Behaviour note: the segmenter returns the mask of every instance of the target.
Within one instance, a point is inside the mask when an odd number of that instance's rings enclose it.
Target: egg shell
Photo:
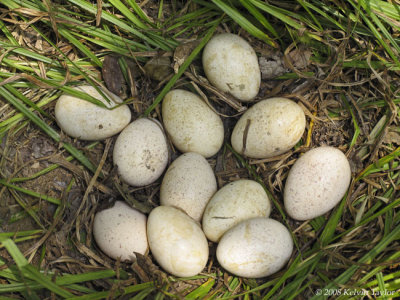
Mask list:
[[[148,245],[146,229],[146,216],[140,212],[132,208],[123,202],[121,201],[117,201],[114,206],[99,212],[95,215],[93,227],[93,234],[96,242],[100,249],[111,258],[131,261],[136,258],[134,252],[135,252],[145,255],[148,251]]]
[[[269,158],[283,153],[291,149],[301,138],[304,132],[306,123],[305,115],[301,107],[293,101],[285,98],[270,98],[259,102],[252,106],[244,113],[235,126],[231,138],[232,147],[238,152],[252,158]],[[244,137],[247,126],[248,128],[244,146]]]
[[[258,278],[270,275],[280,270],[286,263],[289,259],[293,250],[293,243],[291,235],[285,226],[275,220],[261,217],[246,220],[240,223],[225,233],[219,242],[216,253],[218,261],[223,268],[235,275],[248,278]]]
[[[244,220],[256,217],[269,217],[271,209],[269,198],[261,185],[255,181],[251,180],[243,179],[229,183],[216,192],[207,205],[203,217],[202,224],[203,230],[207,238],[214,242],[218,242],[222,235],[228,230]]]
[[[324,214],[338,204],[345,194],[349,186],[351,178],[351,171],[349,163],[345,155],[339,149],[332,147],[323,146],[311,150],[307,152],[298,159],[292,167],[287,178],[284,190],[284,205],[287,212],[291,217],[297,220],[308,220]]]
[[[160,123],[155,120],[146,118],[140,118],[128,125],[119,135],[115,143],[113,154],[113,159],[114,163],[118,168],[118,172],[123,180],[127,183],[133,186],[142,186],[150,184],[157,180],[166,168],[168,161],[168,148],[166,138]]]
[[[189,152],[181,155],[171,164],[164,175],[160,190],[160,205],[177,207],[183,210],[196,221],[200,221],[206,205],[217,189],[217,182],[213,171],[207,160],[201,155],[193,152]]]
[[[165,206],[159,206],[152,210],[148,218],[147,231],[150,249],[153,256],[162,268],[173,275],[183,277],[188,277],[196,275],[202,271],[207,263],[209,251],[207,240],[199,225],[184,212],[173,207]]]
[[[222,120],[200,97],[193,93],[180,89],[176,89],[171,91],[164,97],[162,105],[162,112],[163,122],[166,130],[170,136],[173,143],[181,152],[196,152],[206,157],[210,157],[214,155],[218,152],[222,145],[224,137],[224,130]]]
[[[261,80],[261,74],[257,56],[254,50],[247,41],[237,35],[228,33],[216,35],[208,42],[204,49],[202,59],[204,71],[211,84],[224,92],[228,92],[239,100],[246,102],[255,98],[259,91]]]
[[[102,140],[112,136],[123,130],[129,123],[131,119],[131,113],[127,105],[122,105],[111,110],[103,108],[85,100],[75,97],[71,95],[63,94],[57,101],[55,108],[55,118],[60,128],[69,136],[83,140]],[[73,89],[86,93],[102,102],[110,109],[123,101],[116,95],[103,89],[104,93],[115,102],[108,103],[93,86],[80,86]]]

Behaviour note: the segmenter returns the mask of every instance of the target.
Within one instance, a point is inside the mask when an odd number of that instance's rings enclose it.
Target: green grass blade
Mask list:
[[[43,275],[27,261],[13,241],[10,239],[4,239],[4,238],[0,240],[2,244],[13,258],[18,267],[21,272],[22,276],[27,275],[35,281],[54,293],[64,298],[72,297],[74,295],[66,290],[61,288],[55,283],[50,280]]]
[[[93,63],[99,67],[102,67],[102,62],[83,44],[72,35],[69,30],[67,30],[62,26],[58,26],[58,32],[83,53],[89,58],[90,58]]]
[[[8,187],[15,190],[26,194],[32,196],[36,198],[42,199],[54,204],[60,205],[61,203],[62,202],[58,199],[41,194],[30,190],[25,189],[9,183],[8,184],[6,180],[0,178],[0,184]]]
[[[215,283],[215,281],[213,278],[209,278],[207,281],[191,292],[189,294],[185,295],[185,299],[202,299],[206,296],[207,296],[209,292]]]
[[[400,240],[400,225],[397,225],[386,237],[382,238],[378,244],[366,254],[357,261],[360,263],[365,264],[370,262],[380,253],[391,243],[396,240]],[[322,290],[330,290],[338,288],[337,284],[345,284],[357,270],[361,266],[355,264],[348,267],[341,275],[336,278],[329,284],[325,286]],[[316,295],[310,299],[312,300],[321,299],[327,299],[327,296],[321,295]]]
[[[165,86],[155,99],[152,104],[148,107],[144,113],[145,116],[148,116],[155,107],[161,102],[164,97],[186,70],[201,51],[210,39],[215,31],[220,22],[221,18],[207,31],[207,33],[196,48],[192,52],[185,61],[180,67],[178,71]]]
[[[148,27],[137,18],[121,1],[117,0],[109,0],[110,3],[117,9],[130,21],[139,28],[143,29],[147,29]],[[136,4],[136,8],[140,8],[139,9],[141,8],[135,3]]]
[[[3,87],[0,86],[0,95],[2,96],[15,107],[34,123],[50,137],[56,141],[56,142],[60,142],[60,137],[58,133],[48,125],[40,118],[32,112],[11,94]],[[71,145],[67,143],[63,143],[62,146],[69,152],[79,161],[86,167],[93,172],[95,172],[96,168],[86,157],[83,153]]]
[[[220,0],[212,0],[212,2],[216,5],[224,12],[228,15],[245,30],[255,37],[265,42],[271,46],[276,47],[275,43],[269,36],[254,25],[237,10],[233,7],[229,5],[224,1]]]

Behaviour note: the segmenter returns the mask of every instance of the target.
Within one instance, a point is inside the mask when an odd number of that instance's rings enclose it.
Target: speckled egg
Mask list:
[[[293,243],[291,235],[284,225],[275,220],[267,218],[254,218],[243,221],[225,233],[218,244],[216,255],[218,261],[223,268],[235,275],[248,278],[258,278],[270,275],[280,270],[288,262],[293,250]]]
[[[136,258],[134,252],[136,252],[144,255],[148,250],[148,246],[146,228],[146,216],[140,212],[132,208],[123,202],[117,201],[113,207],[104,210],[96,213],[93,226],[93,234],[96,242],[100,249],[111,258],[131,261]]]
[[[209,253],[207,240],[198,223],[182,211],[173,207],[165,206],[160,206],[152,210],[148,218],[147,230],[149,245],[153,256],[162,268],[173,275],[183,277],[195,276],[203,270],[207,262]]]
[[[126,104],[111,110],[100,107],[92,103],[68,94],[63,94],[57,101],[55,108],[55,117],[58,124],[63,131],[69,136],[83,140],[102,140],[112,136],[123,130],[129,123],[131,119],[131,112]],[[110,98],[111,103],[107,102],[93,86],[80,86],[73,89],[86,93],[102,102],[110,109],[123,101],[116,95],[103,89],[104,93]]]
[[[218,152],[222,145],[224,137],[224,130],[222,121],[218,115],[197,95],[188,91],[178,89],[170,91],[164,98],[162,105],[162,114],[164,126],[170,137],[174,145],[182,152],[196,152],[206,157],[210,157],[214,155]]]
[[[339,149],[332,147],[323,146],[311,150],[307,152],[298,159],[292,167],[287,178],[284,190],[284,203],[287,213],[293,218],[297,220],[308,220],[324,214],[338,204],[345,194],[349,186],[351,178],[351,171],[349,163],[345,155]]]
[[[207,238],[214,242],[218,242],[222,235],[228,230],[237,224],[244,220],[256,217],[268,217],[271,209],[269,199],[265,191],[261,185],[255,181],[252,180],[242,179],[230,183],[221,188],[211,199],[206,207],[203,217],[202,226]]]
[[[189,152],[181,155],[171,164],[164,175],[160,190],[160,201],[161,205],[178,207],[183,210],[191,217],[195,220],[200,222],[206,205],[217,189],[217,182],[213,170],[205,158],[201,155],[193,152]]]
[[[116,140],[113,153],[113,159],[114,163],[118,168],[118,172],[123,180],[127,183],[133,186],[143,186],[152,183],[158,179],[166,168],[168,161],[168,149],[166,137],[162,127],[160,123],[153,119],[141,118],[134,121],[123,130]]]
[[[231,140],[232,146],[234,150],[251,158],[269,158],[283,153],[291,149],[301,138],[305,129],[306,122],[305,115],[301,107],[295,102],[285,98],[270,98],[259,102],[254,105],[245,112],[236,124],[232,133]]]
[[[237,35],[228,33],[216,35],[208,42],[203,52],[202,60],[204,71],[210,83],[219,89],[232,95],[242,101],[251,101],[258,93],[261,81],[261,75],[259,66],[257,56],[254,50],[247,41]]]

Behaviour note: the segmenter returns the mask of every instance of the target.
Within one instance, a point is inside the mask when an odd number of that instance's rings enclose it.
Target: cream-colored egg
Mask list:
[[[118,133],[128,125],[131,119],[131,112],[126,104],[111,110],[100,107],[92,103],[76,97],[67,94],[63,94],[57,101],[55,108],[55,118],[60,128],[69,136],[83,140],[101,140],[112,136]],[[123,101],[118,96],[108,91],[102,90],[113,102],[109,103],[105,100],[95,88],[91,86],[80,86],[73,89],[86,93],[102,102],[110,109]]]
[[[117,201],[113,207],[96,213],[93,226],[93,234],[96,242],[100,249],[111,258],[116,259],[120,258],[122,262],[126,260],[133,261],[136,257],[134,252],[145,254],[148,250],[148,246],[146,228],[146,216],[140,212],[132,208],[123,202]]]
[[[284,190],[284,203],[287,213],[293,218],[297,220],[308,220],[324,214],[338,204],[345,194],[349,186],[351,178],[351,171],[349,163],[346,157],[340,150],[333,147],[322,146],[311,150],[307,152],[298,159],[292,167],[287,178]]]
[[[202,226],[207,238],[214,242],[218,242],[222,235],[228,230],[237,224],[244,220],[256,217],[268,217],[271,209],[269,199],[265,191],[261,185],[255,181],[243,179],[227,184],[216,193],[211,199],[206,207],[203,217]]]
[[[152,183],[158,179],[166,168],[168,161],[168,148],[166,138],[164,132],[160,123],[153,119],[141,118],[136,120],[126,127],[117,138],[114,148],[113,155],[114,164],[118,166],[118,172],[123,180],[127,183],[133,186],[143,186]]]
[[[163,122],[166,130],[170,136],[173,143],[181,152],[195,152],[207,157],[213,156],[218,152],[222,145],[224,137],[224,131],[223,124],[219,116],[197,95],[185,90],[176,89],[171,91],[164,97],[162,105],[162,112]]]
[[[247,41],[237,35],[228,33],[216,35],[209,41],[204,49],[202,59],[204,71],[211,84],[223,91],[231,94],[238,99],[242,101],[250,101],[255,98],[259,91],[261,80],[261,75],[259,66],[257,56],[254,50]]]
[[[284,98],[270,98],[257,103],[247,110],[235,125],[231,138],[232,147],[238,152],[252,158],[267,158],[281,154],[292,148],[301,138],[305,129],[306,122],[304,113],[301,107],[291,100]]]
[[[196,275],[203,270],[207,262],[209,253],[207,240],[199,225],[195,221],[182,211],[173,207],[167,206],[160,206],[152,210],[148,218],[147,230],[149,245],[153,256],[163,269],[175,276],[188,277]]]
[[[261,217],[246,220],[240,223],[225,233],[218,244],[216,255],[218,261],[223,268],[235,275],[248,278],[258,278],[270,275],[280,270],[286,263],[289,259],[293,250],[293,243],[291,235],[284,225],[275,220]]]
[[[160,189],[160,201],[161,205],[178,207],[183,210],[191,217],[195,220],[200,222],[206,205],[217,189],[217,182],[213,170],[205,158],[201,155],[193,152],[189,152],[181,155],[170,165],[165,174]]]

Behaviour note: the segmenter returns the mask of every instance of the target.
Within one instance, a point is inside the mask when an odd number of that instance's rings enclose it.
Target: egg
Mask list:
[[[60,128],[69,136],[83,140],[102,140],[112,136],[123,130],[129,123],[131,119],[131,113],[127,105],[122,105],[111,110],[96,105],[92,103],[68,94],[63,94],[57,101],[55,108],[55,118]],[[86,93],[102,102],[110,109],[123,101],[116,95],[103,89],[103,92],[114,102],[108,103],[95,88],[91,86],[80,86],[73,89]]]
[[[204,49],[202,59],[204,71],[210,83],[219,89],[232,95],[239,100],[247,102],[255,98],[259,91],[261,80],[261,74],[257,56],[254,50],[247,41],[237,35],[228,33],[216,35],[208,42]]]
[[[196,152],[206,157],[210,157],[214,155],[218,152],[222,145],[224,137],[224,131],[223,124],[219,116],[197,95],[188,91],[176,89],[167,93],[163,100],[162,107],[162,114],[164,126],[170,137],[174,145],[182,152]]]
[[[146,229],[146,216],[140,212],[132,208],[123,202],[121,201],[117,201],[114,206],[99,212],[95,216],[93,226],[93,234],[96,242],[100,249],[111,258],[131,261],[136,258],[134,252],[135,252],[145,255],[148,251],[148,245]]]
[[[217,182],[213,170],[205,158],[201,155],[193,152],[189,152],[181,155],[171,164],[164,175],[160,190],[160,204],[167,206],[174,206],[183,210],[191,217],[195,220],[200,222],[206,205],[217,189]]]
[[[164,270],[176,276],[185,277],[195,276],[203,270],[207,262],[209,253],[207,240],[198,223],[182,211],[176,208],[167,206],[159,206],[152,210],[148,218],[147,227],[148,238],[150,249],[154,258]]]
[[[166,138],[161,124],[154,119],[140,118],[128,125],[120,134],[115,142],[113,154],[113,160],[118,169],[118,173],[125,182],[133,186],[144,186],[152,183],[159,178],[167,166],[169,153]]]
[[[345,155],[338,149],[333,147],[323,146],[311,150],[307,152],[298,159],[292,167],[287,178],[284,189],[284,205],[288,215],[297,220],[308,220],[323,215],[339,203],[345,194],[349,186],[351,178],[351,171],[349,163]]]
[[[228,230],[240,222],[244,220],[256,217],[268,217],[271,210],[269,198],[261,185],[255,181],[251,180],[243,179],[232,182],[226,185],[217,192],[211,199],[206,207],[202,222],[203,231],[208,239],[214,242],[218,242],[222,235]]]
[[[248,278],[258,278],[270,275],[280,270],[288,262],[293,250],[293,243],[291,235],[284,225],[275,220],[267,218],[260,217],[243,221],[225,233],[218,244],[216,254],[218,261],[223,268],[235,275]]]
[[[231,138],[232,147],[239,153],[252,158],[269,158],[286,152],[292,148],[301,138],[305,129],[306,122],[304,113],[301,107],[291,100],[284,98],[270,98],[259,102],[248,109],[241,117],[234,127]]]

